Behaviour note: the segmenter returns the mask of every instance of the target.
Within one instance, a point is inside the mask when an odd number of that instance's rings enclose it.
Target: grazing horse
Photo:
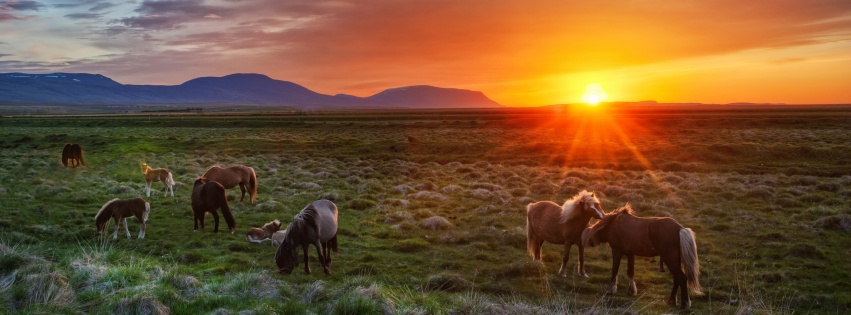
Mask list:
[[[85,162],[83,156],[83,150],[81,144],[74,144],[66,143],[63,150],[61,160],[62,158],[62,164],[67,168],[70,164],[71,169],[79,166],[85,166]]]
[[[118,239],[117,234],[122,222],[125,228],[125,232],[128,239],[130,238],[130,233],[127,224],[127,217],[135,216],[140,223],[140,231],[137,238],[144,238],[145,234],[146,224],[150,211],[150,204],[140,197],[136,197],[129,199],[120,199],[116,198],[104,204],[95,217],[96,228],[98,235],[105,237],[106,231],[106,226],[111,217],[115,222],[115,231],[113,235],[113,239]]]
[[[323,199],[308,205],[294,217],[292,223],[287,227],[284,238],[279,246],[275,256],[275,260],[280,273],[289,275],[298,264],[298,246],[302,247],[304,256],[305,270],[306,275],[310,273],[308,253],[308,247],[311,243],[317,248],[319,260],[326,275],[332,275],[329,266],[331,262],[330,248],[336,253],[338,249],[337,238],[338,216],[338,209],[333,202]]]
[[[672,218],[664,217],[635,217],[631,205],[627,204],[623,207],[618,209],[607,215],[601,220],[584,231],[582,237],[583,243],[587,246],[594,246],[608,242],[611,248],[613,261],[611,282],[607,292],[615,294],[617,287],[617,276],[621,258],[626,254],[628,263],[628,275],[630,283],[629,294],[636,295],[637,289],[634,280],[634,255],[648,257],[659,256],[673,276],[673,288],[667,303],[672,306],[676,305],[676,290],[681,289],[681,308],[685,309],[690,307],[691,303],[686,287],[694,294],[698,296],[702,295],[699,280],[699,265],[694,232],[689,228],[685,228]]]
[[[191,204],[194,215],[194,232],[198,230],[199,221],[202,230],[204,227],[204,221],[206,212],[210,212],[213,216],[215,224],[214,232],[218,232],[219,220],[217,209],[221,208],[224,217],[227,223],[231,234],[235,232],[235,221],[226,199],[224,186],[216,182],[209,182],[203,177],[198,177],[194,183],[191,199]]]
[[[565,277],[567,272],[566,266],[569,259],[570,249],[574,243],[578,246],[579,263],[577,267],[578,274],[583,277],[587,277],[584,266],[584,249],[581,239],[581,235],[591,218],[601,219],[604,215],[598,199],[594,193],[583,190],[573,198],[568,200],[562,206],[550,201],[541,201],[527,205],[527,219],[526,223],[527,237],[527,250],[534,260],[541,260],[542,245],[545,241],[556,244],[562,244],[564,248],[563,260],[558,275]]]
[[[250,196],[250,202],[252,203],[256,201],[257,189],[257,183],[256,174],[253,168],[242,165],[235,165],[227,168],[222,168],[218,166],[214,166],[208,169],[202,176],[209,181],[214,181],[220,183],[224,188],[229,189],[238,186],[240,187],[242,194],[240,200],[241,203],[247,190]]]
[[[278,220],[274,220],[268,223],[267,223],[260,228],[252,228],[248,231],[246,236],[248,241],[254,243],[261,243],[262,241],[271,240],[273,234],[280,230],[282,223]]]
[[[173,191],[173,187],[175,183],[171,172],[164,168],[156,169],[151,169],[148,164],[144,163],[142,165],[142,170],[144,177],[146,181],[146,195],[150,198],[150,189],[153,182],[162,182],[164,186],[164,193],[167,194],[170,190],[172,198],[174,196]]]

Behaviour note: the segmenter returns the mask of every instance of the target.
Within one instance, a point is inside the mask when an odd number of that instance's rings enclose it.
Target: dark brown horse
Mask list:
[[[584,231],[582,237],[583,243],[587,246],[594,246],[604,243],[609,243],[611,248],[613,261],[611,282],[607,292],[615,294],[617,287],[617,276],[621,258],[626,254],[628,263],[628,275],[630,283],[629,294],[636,295],[637,289],[634,280],[634,255],[647,257],[660,256],[662,262],[666,265],[673,276],[673,288],[667,304],[676,306],[676,294],[679,288],[681,292],[681,305],[683,309],[690,307],[691,303],[686,287],[694,294],[698,296],[702,295],[699,280],[699,264],[694,233],[691,229],[685,228],[672,218],[664,217],[650,217],[644,218],[634,216],[632,207],[628,204],[607,215],[601,220]]]
[[[66,167],[70,167],[74,168],[78,166],[84,166],[85,162],[83,156],[83,150],[81,144],[74,144],[66,143],[63,150],[62,155],[62,164]]]
[[[211,182],[219,182],[224,188],[228,189],[239,186],[242,193],[240,200],[241,203],[244,199],[245,192],[248,192],[250,196],[250,202],[252,203],[256,201],[257,191],[257,183],[256,174],[253,168],[242,165],[235,165],[227,168],[223,168],[218,166],[214,166],[208,169],[202,176]]]
[[[235,221],[227,201],[224,187],[220,184],[216,182],[209,182],[203,177],[198,177],[194,184],[191,199],[191,204],[194,214],[194,223],[195,221],[194,231],[198,231],[199,221],[202,230],[204,227],[204,221],[206,212],[210,212],[213,216],[215,224],[214,232],[218,232],[219,220],[217,209],[221,208],[224,217],[227,223],[231,234],[233,234],[236,226]]]
[[[308,245],[313,244],[317,249],[319,259],[326,275],[332,275],[329,267],[331,263],[331,257],[330,250],[338,251],[337,237],[338,217],[338,209],[333,202],[322,199],[308,205],[294,217],[292,222],[287,228],[284,237],[274,257],[280,273],[289,275],[298,264],[298,247],[301,246],[303,250],[306,275],[310,273],[308,253]]]
[[[140,197],[128,199],[123,200],[116,198],[104,204],[95,217],[96,228],[98,235],[105,237],[106,231],[106,226],[111,217],[115,223],[115,231],[113,235],[113,239],[118,239],[117,234],[122,222],[125,228],[126,237],[130,239],[130,233],[127,224],[127,218],[132,216],[136,217],[140,224],[140,231],[137,238],[144,238],[145,234],[146,223],[150,212],[150,204]]]
[[[541,201],[527,205],[527,250],[534,260],[541,260],[541,249],[544,241],[564,246],[564,256],[558,274],[566,277],[566,266],[569,259],[570,249],[574,243],[578,246],[579,263],[577,267],[578,274],[583,277],[587,277],[584,266],[584,249],[581,239],[581,234],[592,217],[600,220],[604,215],[599,201],[594,193],[584,190],[566,202],[561,206],[551,201]]]

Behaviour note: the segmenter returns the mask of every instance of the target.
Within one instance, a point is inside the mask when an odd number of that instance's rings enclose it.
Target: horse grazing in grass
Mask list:
[[[541,201],[527,205],[527,219],[526,223],[527,241],[527,250],[534,260],[541,260],[542,245],[545,241],[556,244],[562,244],[564,248],[563,260],[558,275],[565,277],[567,272],[566,266],[569,259],[570,249],[574,243],[578,246],[579,263],[577,267],[578,274],[583,277],[587,277],[584,266],[584,249],[581,239],[581,235],[591,218],[602,219],[604,214],[599,201],[594,193],[583,190],[560,206],[552,201]]]
[[[267,223],[260,228],[252,228],[248,231],[246,236],[248,241],[254,243],[261,243],[262,241],[271,240],[273,234],[280,230],[282,223],[278,220],[274,220]]]
[[[242,203],[247,190],[250,196],[250,202],[252,203],[256,201],[257,189],[257,183],[256,174],[253,168],[242,165],[235,165],[227,168],[223,168],[218,166],[214,166],[208,169],[202,176],[209,181],[214,181],[220,183],[224,188],[229,189],[238,186],[240,187],[242,194],[240,200]]]
[[[99,236],[105,237],[106,231],[106,226],[111,217],[115,222],[115,231],[113,235],[113,240],[118,238],[118,231],[123,221],[127,238],[130,238],[130,233],[127,224],[127,217],[135,216],[140,224],[140,231],[137,238],[144,238],[145,234],[146,224],[150,211],[150,204],[140,197],[136,197],[129,199],[120,199],[116,198],[104,204],[95,217],[96,228]]]
[[[61,160],[62,158],[62,163],[65,167],[69,166],[73,168],[80,166],[85,166],[85,162],[83,156],[83,149],[80,144],[76,144],[66,143],[63,150]]]
[[[690,307],[691,303],[686,287],[696,295],[702,295],[699,280],[699,261],[697,252],[694,232],[689,228],[685,228],[672,218],[664,217],[635,217],[631,205],[628,204],[608,214],[601,220],[584,231],[582,237],[582,242],[587,246],[594,246],[604,243],[609,243],[611,248],[613,261],[611,282],[607,292],[615,294],[617,287],[617,276],[621,258],[626,254],[628,263],[628,275],[630,283],[629,294],[636,295],[637,289],[634,280],[634,255],[647,257],[660,256],[661,261],[666,265],[673,276],[673,288],[667,303],[672,306],[676,306],[676,292],[681,289],[681,308],[685,309]]]
[[[337,237],[338,219],[338,209],[333,202],[323,199],[309,204],[299,213],[295,216],[291,224],[287,227],[284,238],[279,246],[275,256],[275,260],[280,273],[289,275],[298,264],[298,246],[302,246],[306,274],[310,273],[308,253],[308,247],[311,243],[317,248],[319,259],[326,275],[332,275],[329,267],[331,263],[331,257],[330,250],[338,251]]]
[[[175,183],[173,179],[172,173],[165,168],[155,169],[150,168],[148,164],[144,163],[142,165],[142,170],[144,177],[146,181],[146,195],[150,198],[150,189],[153,182],[162,182],[164,186],[164,194],[167,194],[170,190],[172,198],[174,196],[173,191],[173,187]]]
[[[194,231],[198,231],[199,221],[202,230],[204,227],[204,221],[206,212],[210,212],[213,216],[215,224],[214,232],[218,232],[219,220],[217,209],[221,208],[222,213],[227,223],[231,234],[234,233],[236,224],[233,216],[228,204],[225,193],[225,188],[220,184],[216,182],[209,182],[203,177],[198,177],[194,183],[191,199],[191,204],[194,215]]]

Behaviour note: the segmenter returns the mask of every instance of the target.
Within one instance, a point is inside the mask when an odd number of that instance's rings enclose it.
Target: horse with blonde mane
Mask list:
[[[628,263],[629,295],[637,295],[637,289],[634,279],[634,255],[649,257],[660,256],[660,260],[666,265],[673,277],[673,288],[667,303],[672,306],[676,306],[676,294],[679,288],[681,292],[681,308],[685,309],[690,307],[689,291],[698,296],[703,295],[699,282],[699,263],[694,232],[689,228],[685,228],[672,218],[666,217],[635,217],[631,205],[626,205],[608,214],[604,218],[585,230],[582,235],[582,243],[591,247],[604,243],[609,243],[611,248],[613,261],[611,281],[607,293],[617,293],[617,276],[621,258],[626,254]]]
[[[140,197],[126,199],[120,199],[116,198],[104,204],[95,217],[96,228],[99,236],[105,237],[106,231],[106,226],[111,217],[115,223],[115,231],[113,235],[113,239],[118,239],[117,234],[122,222],[125,228],[125,232],[128,239],[131,237],[127,223],[127,218],[132,216],[136,217],[140,224],[140,231],[137,238],[144,238],[145,234],[146,224],[150,211],[150,204]]]
[[[246,235],[247,241],[254,243],[260,243],[267,240],[271,240],[274,233],[280,230],[282,223],[277,219],[263,225],[262,227],[258,228],[254,227],[249,230]]]
[[[167,194],[170,190],[172,198],[173,196],[174,198],[173,187],[175,184],[172,174],[170,171],[164,168],[154,169],[150,168],[148,164],[144,163],[142,165],[142,170],[144,177],[146,181],[146,193],[147,197],[150,197],[150,189],[153,182],[162,182],[164,186],[164,194]]]
[[[594,193],[584,190],[568,200],[561,206],[551,201],[541,201],[527,205],[527,221],[526,225],[527,235],[527,250],[534,260],[541,260],[542,245],[545,241],[551,243],[564,245],[564,256],[558,275],[566,277],[566,266],[569,259],[570,249],[574,243],[578,246],[578,260],[577,273],[582,277],[588,277],[585,271],[584,262],[584,247],[581,241],[581,235],[591,218],[602,219],[604,214],[599,201]]]
[[[208,180],[208,181],[220,183],[226,190],[234,187],[239,186],[242,194],[239,202],[243,202],[246,191],[248,191],[250,196],[250,203],[256,202],[257,184],[256,174],[253,168],[242,165],[235,165],[227,168],[223,168],[218,166],[214,166],[208,169],[202,176]]]

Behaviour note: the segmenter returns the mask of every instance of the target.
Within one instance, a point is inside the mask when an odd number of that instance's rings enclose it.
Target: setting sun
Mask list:
[[[602,102],[607,100],[607,95],[603,89],[598,83],[593,83],[586,86],[584,94],[582,96],[582,101],[587,104],[592,106],[597,105]]]

